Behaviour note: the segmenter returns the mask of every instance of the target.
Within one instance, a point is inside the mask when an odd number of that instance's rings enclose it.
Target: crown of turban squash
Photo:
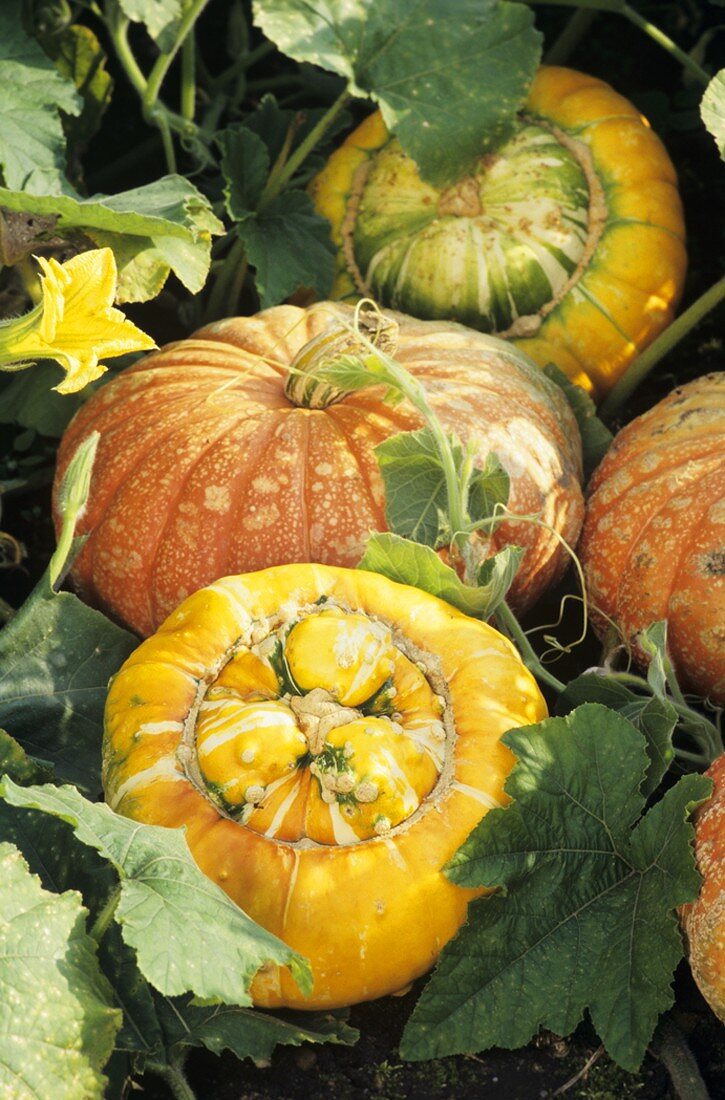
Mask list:
[[[311,961],[314,977],[313,996],[304,1000],[287,971],[275,969],[259,974],[252,989],[256,1003],[269,1007],[323,1008],[358,1002],[396,991],[427,970],[462,922],[472,893],[449,882],[443,867],[489,809],[502,804],[504,781],[514,760],[500,739],[505,730],[540,720],[547,712],[538,688],[509,641],[487,625],[468,618],[432,596],[366,572],[303,563],[223,579],[193,595],[129,659],[112,682],[105,714],[104,785],[107,801],[119,812],[142,822],[186,828],[187,841],[200,867],[257,921]]]
[[[636,355],[671,321],[682,287],[686,265],[683,217],[674,168],[662,144],[633,105],[600,80],[562,67],[541,67],[513,132],[495,151],[481,158],[474,171],[441,190],[422,180],[413,161],[388,132],[379,111],[368,117],[332,156],[311,186],[318,210],[329,219],[339,251],[333,297],[351,300],[362,294],[421,318],[445,318],[512,339],[543,367],[551,361],[596,397],[606,394]]]
[[[78,412],[61,442],[55,492],[77,447],[95,429],[100,436],[88,503],[77,532],[90,535],[71,572],[80,595],[144,635],[150,633],[186,595],[219,577],[290,562],[313,561],[352,567],[360,561],[369,532],[386,529],[384,487],[373,448],[398,432],[421,428],[422,417],[405,402],[391,409],[380,386],[345,395],[306,372],[319,347],[348,335],[355,311],[338,303],[321,303],[307,311],[288,305],[214,324],[137,362],[92,397]],[[397,360],[422,382],[444,427],[465,441],[476,439],[479,461],[494,451],[510,475],[510,510],[538,517],[555,530],[514,521],[501,524],[490,541],[492,551],[509,542],[527,550],[510,596],[515,608],[524,609],[562,572],[567,560],[554,531],[575,544],[583,515],[580,438],[574,417],[564,395],[523,355],[509,344],[454,324],[421,322],[399,315],[389,315]]]

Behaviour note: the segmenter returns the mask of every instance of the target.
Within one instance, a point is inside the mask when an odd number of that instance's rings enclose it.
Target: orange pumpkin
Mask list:
[[[693,975],[703,995],[719,1018],[725,1022],[725,850],[725,755],[720,755],[705,774],[711,778],[715,785],[712,797],[695,812],[695,849],[697,866],[704,880],[697,902],[682,908],[681,916],[688,943],[688,954]]]
[[[595,607],[616,622],[628,639],[657,620],[668,620],[668,643],[674,666],[683,684],[721,703],[725,702],[725,372],[707,376],[679,388],[620,432],[593,477],[580,550],[590,597]],[[595,624],[603,635],[608,622],[595,616]],[[634,655],[644,659],[635,642]]]
[[[331,326],[353,320],[351,307],[326,302],[305,310],[290,306],[275,307],[256,316],[221,321],[138,362],[90,399],[70,424],[60,448],[56,488],[77,446],[95,429],[100,436],[89,501],[77,533],[91,535],[73,567],[72,577],[82,597],[142,634],[149,634],[185,596],[222,575],[285,563],[311,561],[354,567],[359,561],[370,530],[385,530],[384,490],[373,448],[393,434],[422,426],[420,415],[405,403],[394,408],[384,402],[382,386],[345,395],[289,371],[291,364],[305,364],[305,348]],[[392,313],[398,323],[396,359],[423,383],[445,427],[465,440],[475,437],[481,459],[494,450],[511,477],[510,508],[520,514],[536,514],[569,541],[576,542],[583,511],[581,489],[581,444],[574,417],[563,395],[520,351],[501,341],[447,322],[420,322]],[[507,521],[495,532],[493,547],[515,542],[527,551],[511,594],[518,610],[529,606],[566,566],[566,556],[553,532],[528,524]]]

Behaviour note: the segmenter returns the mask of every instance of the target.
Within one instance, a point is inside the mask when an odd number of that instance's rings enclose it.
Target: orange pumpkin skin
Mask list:
[[[357,565],[370,531],[385,530],[384,490],[373,448],[391,435],[422,426],[418,413],[407,405],[385,405],[380,387],[351,394],[325,408],[297,408],[283,392],[294,354],[337,320],[352,321],[351,307],[326,302],[308,309],[279,306],[252,317],[224,320],[139,361],[91,398],[68,427],[59,452],[56,491],[76,447],[94,430],[101,432],[89,501],[77,533],[91,534],[71,573],[81,597],[144,635],[152,632],[185,596],[222,575],[292,562],[314,561],[345,566]],[[583,513],[580,439],[574,418],[563,395],[527,358],[509,345],[451,323],[421,322],[393,313],[400,326],[396,358],[423,382],[445,427],[465,439],[476,436],[481,458],[495,450],[511,476],[510,509],[520,514],[536,514],[572,543],[576,541]],[[524,610],[566,567],[566,556],[553,533],[530,524],[506,522],[494,535],[492,548],[512,542],[528,550],[511,594],[514,606]]]
[[[681,910],[682,923],[687,937],[689,960],[693,975],[703,995],[717,1016],[725,1023],[725,753],[716,759],[705,774],[711,778],[715,785],[711,798],[695,812],[695,849],[697,865],[703,879],[701,890],[697,901]]]
[[[288,971],[264,967],[251,986],[256,1005],[324,1010],[394,993],[427,970],[462,923],[475,891],[452,884],[442,869],[490,808],[505,804],[504,783],[515,759],[500,737],[509,729],[540,721],[548,714],[540,691],[511,643],[489,625],[469,618],[437,598],[366,571],[300,563],[222,579],[190,596],[155,633],[135,650],[112,681],[105,710],[103,781],[107,801],[118,813],[142,822],[186,829],[186,839],[200,868],[255,920],[309,960],[315,977],[311,997],[303,997]],[[239,715],[251,700],[266,699],[281,711],[296,704],[278,678],[269,633],[281,631],[286,659],[307,702],[323,683],[341,700],[340,682],[361,682],[358,670],[390,672],[360,634],[360,619],[395,641],[393,716],[352,721],[351,714],[323,737],[345,744],[344,757],[357,772],[369,730],[360,739],[354,727],[387,724],[387,754],[374,780],[407,793],[432,749],[440,757],[434,786],[382,829],[365,827],[366,806],[375,811],[381,800],[352,792],[355,808],[338,801],[333,836],[326,836],[321,815],[322,772],[309,762],[321,746],[291,750],[298,759],[250,780],[268,785],[255,796],[242,780],[229,804],[226,782],[280,758],[280,738],[268,721],[257,726]],[[319,626],[332,607],[353,617],[346,644],[334,643],[324,631],[292,640],[300,624]],[[377,682],[371,679],[348,705],[358,705]],[[412,757],[402,749],[410,734],[418,748]]]
[[[668,647],[681,684],[719,703],[725,703],[725,373],[716,373],[678,388],[653,408],[623,429],[593,476],[580,549],[590,599],[594,606],[615,622],[628,639],[657,620],[668,620]],[[595,625],[603,637],[608,622],[595,616]],[[635,643],[633,650],[636,659],[645,660]]]

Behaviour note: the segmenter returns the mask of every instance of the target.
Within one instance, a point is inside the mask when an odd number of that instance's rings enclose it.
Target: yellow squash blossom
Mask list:
[[[113,307],[117,282],[117,271],[113,251],[107,247],[81,253],[62,264],[53,258],[35,257],[41,268],[42,303],[22,317],[0,322],[0,369],[9,370],[21,369],[34,359],[54,359],[64,368],[67,377],[54,389],[65,394],[79,391],[107,369],[98,359],[156,347],[151,338],[126,319],[123,313]]]

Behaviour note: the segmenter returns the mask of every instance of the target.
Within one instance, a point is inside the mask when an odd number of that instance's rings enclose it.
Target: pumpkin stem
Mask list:
[[[374,356],[361,335],[384,353],[394,355],[398,341],[398,323],[376,309],[368,311],[357,310],[355,329],[336,322],[304,345],[293,359],[285,385],[285,394],[295,406],[313,409],[323,409],[340,400],[359,387],[359,382],[346,387],[344,380],[347,367],[351,372],[350,378],[368,370],[371,375],[369,384],[374,384]]]

